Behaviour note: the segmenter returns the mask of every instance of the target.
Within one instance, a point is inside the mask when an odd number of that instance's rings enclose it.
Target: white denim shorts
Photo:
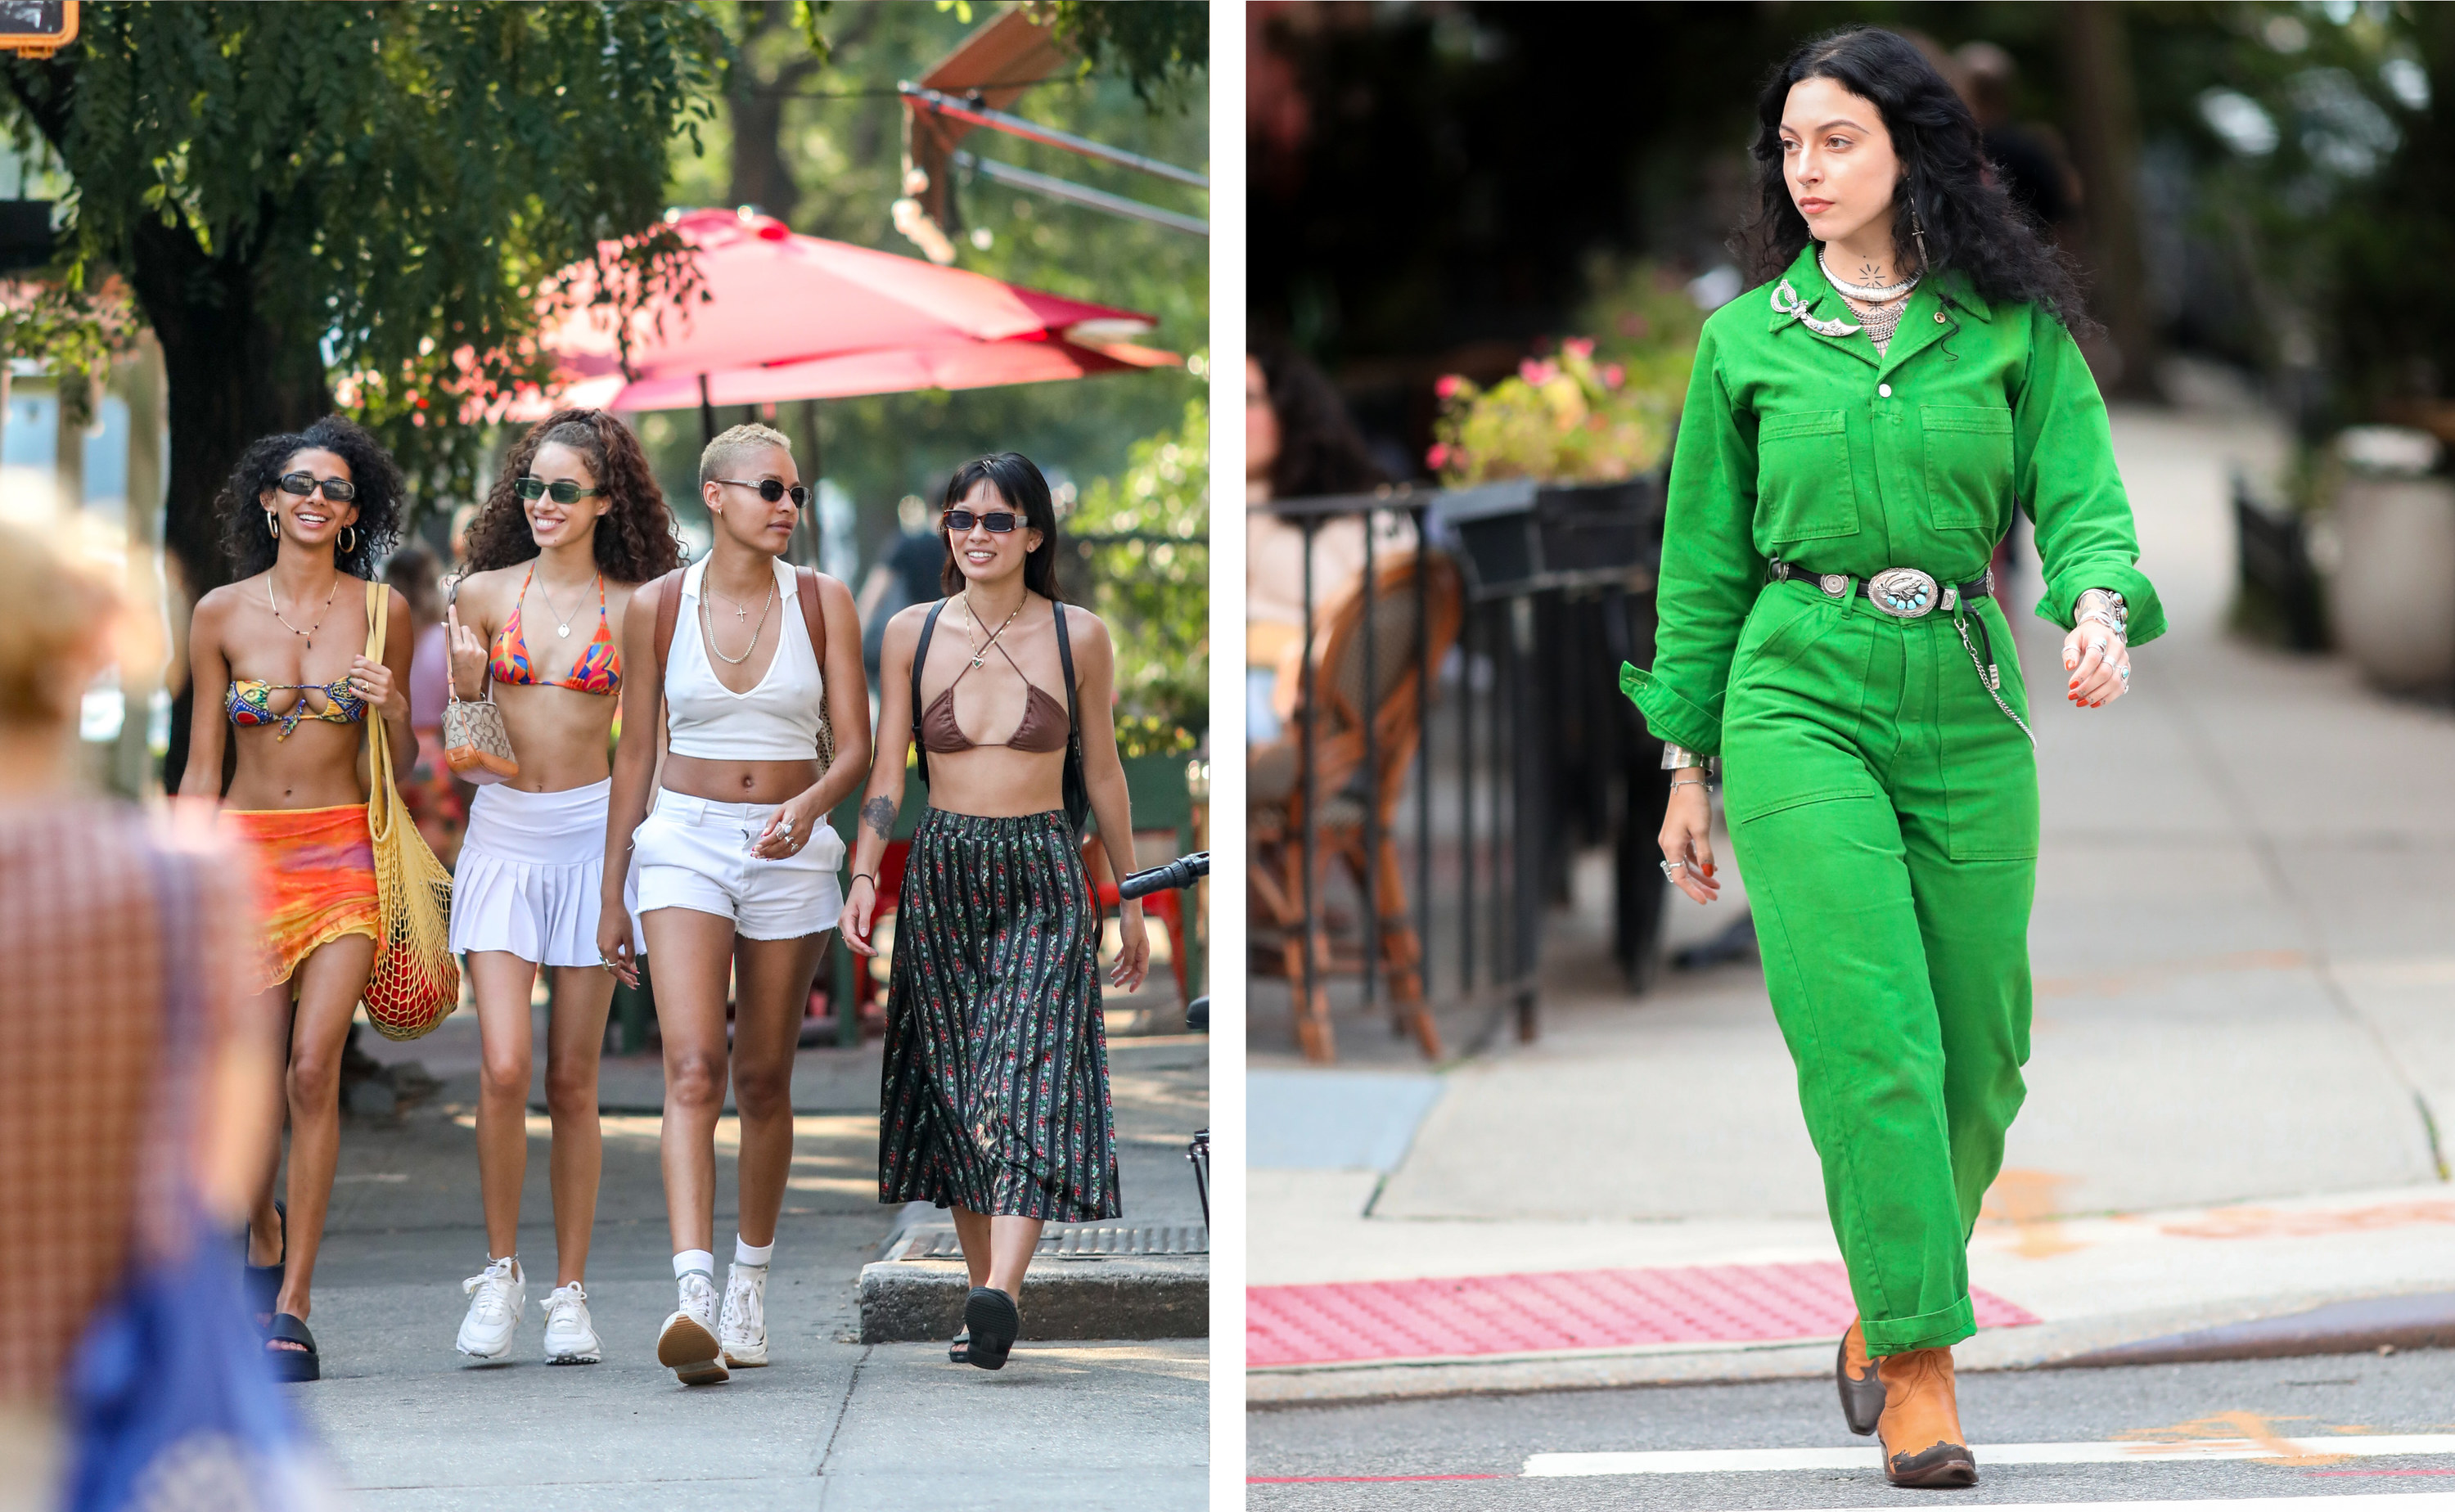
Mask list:
[[[754,939],[794,938],[835,928],[843,906],[839,875],[846,855],[842,839],[823,820],[798,855],[773,859],[755,857],[750,850],[774,815],[779,805],[720,802],[661,790],[634,837],[638,913],[643,917],[660,908],[685,908],[731,919],[740,937]]]

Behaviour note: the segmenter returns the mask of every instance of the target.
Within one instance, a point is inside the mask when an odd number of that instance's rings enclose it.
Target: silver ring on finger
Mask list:
[[[1686,863],[1681,860],[1667,860],[1659,863],[1662,871],[1667,879],[1676,880],[1680,872],[1685,869]]]
[[[2126,684],[2130,680],[2132,670],[2128,663],[2118,667],[2118,676]]]

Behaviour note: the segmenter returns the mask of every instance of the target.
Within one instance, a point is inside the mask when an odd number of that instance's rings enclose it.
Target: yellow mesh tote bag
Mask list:
[[[381,934],[371,978],[362,998],[370,1020],[386,1038],[403,1041],[427,1034],[457,1007],[460,990],[459,967],[447,943],[452,879],[412,822],[395,783],[390,747],[381,717],[370,708],[366,719],[370,757],[369,824],[377,883]],[[390,595],[381,583],[369,584],[370,631],[367,658],[381,661]]]

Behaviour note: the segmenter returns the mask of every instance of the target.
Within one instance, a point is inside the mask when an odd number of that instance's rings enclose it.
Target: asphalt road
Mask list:
[[[1958,1383],[1963,1426],[1979,1449],[1981,1483],[1967,1492],[1913,1492],[1891,1489],[1877,1472],[1842,1470],[1528,1478],[1521,1474],[1530,1454],[1563,1452],[1841,1447],[1870,1443],[1847,1433],[1829,1381],[1593,1391],[1257,1410],[1248,1420],[1248,1506],[1258,1512],[1320,1509],[1578,1508],[1850,1508],[1952,1502],[2016,1503],[2455,1492],[2455,1455],[2366,1458],[2303,1466],[2253,1461],[1986,1466],[1983,1445],[2155,1439],[2235,1439],[2261,1434],[2455,1434],[2455,1350],[2098,1370],[1969,1374]]]

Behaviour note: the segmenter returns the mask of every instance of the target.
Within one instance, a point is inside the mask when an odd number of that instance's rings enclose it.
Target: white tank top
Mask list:
[[[717,679],[703,642],[700,605],[707,564],[705,558],[686,569],[664,680],[670,751],[677,756],[720,760],[791,760],[814,758],[824,696],[823,677],[802,618],[792,570],[779,558],[774,565],[778,600],[769,615],[779,626],[780,642],[762,678],[747,693],[734,694]],[[734,612],[719,599],[715,614],[732,620]]]

